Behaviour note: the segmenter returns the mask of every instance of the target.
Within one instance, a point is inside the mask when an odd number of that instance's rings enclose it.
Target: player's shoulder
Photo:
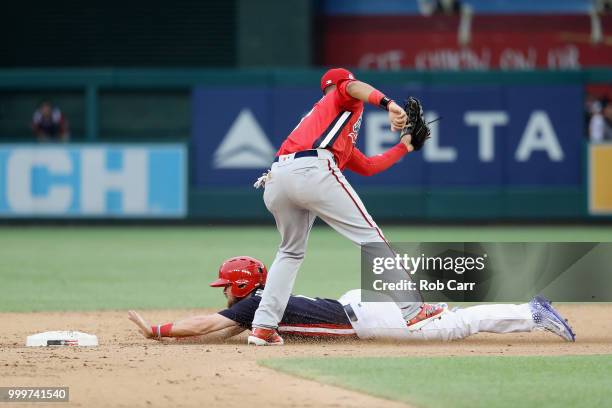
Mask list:
[[[324,299],[317,297],[312,297],[299,294],[291,294],[289,298],[289,301],[301,301],[316,302],[324,300],[328,300],[329,299]],[[252,299],[253,302],[258,302],[260,301],[263,294],[263,289],[257,289],[249,299]]]
[[[257,309],[261,300],[261,296],[256,296],[254,293],[253,295],[239,300],[227,308],[218,313],[233,320],[236,320],[236,316],[252,313]]]
[[[330,92],[330,94],[334,95],[334,99],[337,106],[344,110],[348,110],[354,112],[358,112],[363,110],[364,104],[361,100],[352,96],[347,90],[347,86],[354,81],[347,81],[339,85],[333,92]]]
[[[294,301],[313,302],[317,302],[322,300],[322,299],[317,297],[313,297],[297,294],[291,294],[290,299],[290,301]]]
[[[337,89],[335,89],[324,96],[315,106],[320,106],[321,110],[327,114],[331,115],[335,115],[341,112],[348,110],[355,112],[363,108],[363,103],[359,100],[342,93]]]
[[[238,302],[239,304],[242,303],[242,307],[251,308],[255,307],[254,308],[256,309],[258,307],[261,300],[263,294],[263,290],[256,290],[258,291],[252,293],[252,295],[245,298]]]
[[[262,290],[258,290],[250,296],[241,299],[232,305],[229,309],[240,309],[257,308],[260,302],[263,291]]]

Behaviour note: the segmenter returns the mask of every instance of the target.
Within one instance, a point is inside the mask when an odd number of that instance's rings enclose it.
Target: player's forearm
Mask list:
[[[231,327],[213,332],[203,335],[184,337],[180,338],[182,344],[213,344],[222,342],[237,335],[241,333],[246,329],[239,326]]]
[[[153,337],[181,337],[200,336],[216,332],[236,325],[234,322],[222,316],[216,314],[214,315],[209,315],[195,316],[180,320],[176,322],[152,327]]]
[[[399,143],[382,154],[376,156],[368,157],[362,154],[359,150],[355,150],[351,158],[347,164],[347,168],[356,173],[365,176],[371,176],[386,170],[401,159],[406,154],[411,150],[403,143]]]
[[[184,319],[176,322],[173,325],[171,333],[171,337],[185,337],[203,335],[207,334],[211,332],[210,324],[208,324],[208,316],[196,316],[190,318]]]

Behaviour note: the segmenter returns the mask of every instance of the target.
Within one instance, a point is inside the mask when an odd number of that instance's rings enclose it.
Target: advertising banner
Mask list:
[[[24,217],[169,218],[185,217],[186,213],[187,177],[186,169],[187,157],[185,146],[176,144],[160,145],[0,145],[0,217]]]
[[[439,16],[428,18],[417,16],[346,16],[326,18],[321,65],[356,67],[363,69],[397,70],[402,69],[437,70],[488,70],[492,69],[513,70],[551,69],[576,70],[580,68],[610,66],[612,62],[612,46],[604,41],[598,44],[592,42],[590,20],[586,15],[524,16],[507,15],[495,16],[476,16],[472,22],[468,43],[459,43],[460,17]]]
[[[589,185],[589,210],[591,215],[612,215],[612,184],[609,177],[612,173],[612,143],[597,144],[593,143],[589,147],[589,169],[588,173]]]
[[[421,151],[410,154],[389,170],[373,177],[362,177],[346,173],[355,185],[428,187],[479,186],[577,186],[581,184],[581,164],[583,89],[579,86],[435,86],[421,87],[397,86],[380,89],[399,102],[411,94],[422,100],[428,120],[443,117],[432,125],[432,137]],[[259,87],[238,88],[198,87],[193,92],[193,183],[195,187],[249,187],[262,172],[269,168],[280,144],[321,96],[317,84],[307,88],[281,88]],[[390,131],[386,112],[368,105],[365,110],[356,146],[369,156],[380,154],[398,142],[398,134]]]

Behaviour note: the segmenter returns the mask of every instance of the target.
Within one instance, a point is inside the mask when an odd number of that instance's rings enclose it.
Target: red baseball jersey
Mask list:
[[[361,125],[364,106],[363,102],[347,94],[346,87],[352,80],[346,79],[340,81],[334,90],[322,97],[304,117],[283,143],[278,151],[277,156],[310,149],[329,149],[334,155],[337,166],[342,169],[346,166],[353,152],[354,146],[357,140],[359,131]]]

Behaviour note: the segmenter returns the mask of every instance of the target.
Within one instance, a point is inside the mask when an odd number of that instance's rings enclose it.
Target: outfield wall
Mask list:
[[[424,151],[410,155],[388,172],[371,178],[349,176],[374,216],[381,220],[508,220],[513,219],[558,220],[588,218],[588,159],[584,131],[584,84],[612,82],[612,70],[585,70],[568,72],[356,72],[359,78],[375,84],[396,100],[410,94],[422,97],[429,118],[444,117],[433,126],[433,138]],[[182,142],[189,148],[189,187],[186,199],[188,219],[218,221],[256,221],[270,218],[261,200],[261,193],[252,189],[252,182],[267,166],[280,142],[319,96],[318,83],[321,70],[37,70],[0,70],[0,103],[3,111],[11,113],[0,118],[0,137],[7,142],[28,140],[17,129],[31,113],[28,101],[39,95],[48,98],[71,95],[67,116],[81,127],[73,130],[73,139],[89,143],[126,141],[151,142]],[[384,112],[369,107],[364,114],[357,144],[367,154],[377,154],[393,144],[395,136],[386,129]],[[143,214],[124,214],[124,192],[110,190],[112,217],[152,216]],[[0,170],[0,190],[7,194],[6,171]],[[56,217],[70,216],[57,211]],[[127,137],[120,137],[123,128]]]

